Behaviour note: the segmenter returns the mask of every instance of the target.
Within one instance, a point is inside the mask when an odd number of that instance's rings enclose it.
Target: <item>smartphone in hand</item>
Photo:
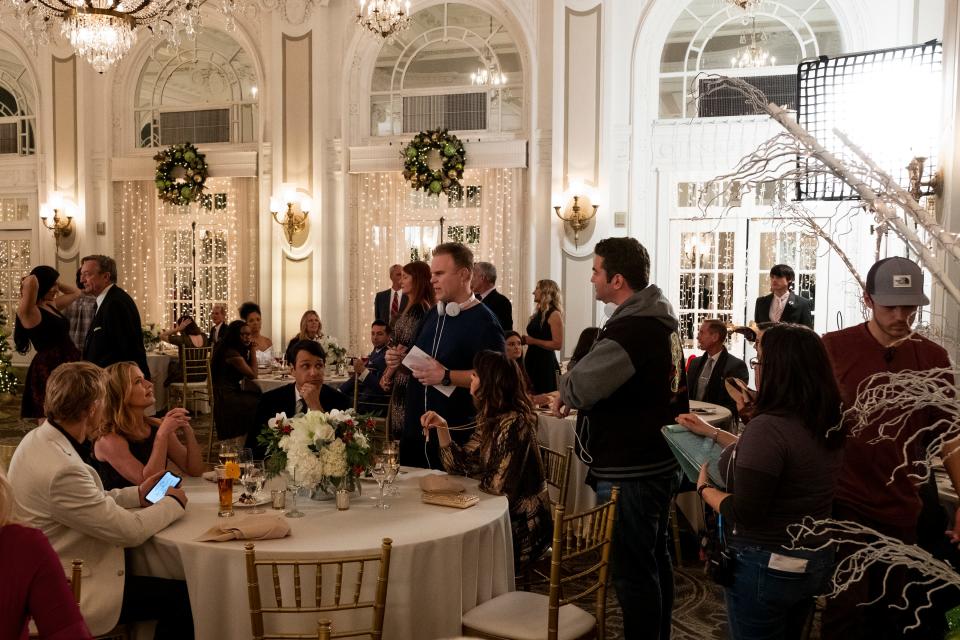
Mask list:
[[[167,471],[158,481],[145,497],[149,503],[154,504],[163,498],[166,494],[168,489],[172,487],[177,487],[182,483],[182,478],[171,472]]]

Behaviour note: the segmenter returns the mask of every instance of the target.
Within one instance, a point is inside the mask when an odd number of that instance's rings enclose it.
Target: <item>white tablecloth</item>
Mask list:
[[[154,385],[155,404],[145,411],[146,415],[154,415],[158,409],[166,408],[167,390],[165,384],[170,363],[174,358],[169,355],[161,353],[147,353],[147,363],[150,373],[151,381]]]
[[[538,420],[538,437],[541,444],[557,451],[565,452],[567,446],[575,444],[576,415],[571,415],[564,419],[540,413]],[[570,482],[566,504],[567,513],[578,513],[596,506],[596,495],[592,488],[584,483],[589,468],[574,454],[571,465]],[[678,495],[677,504],[694,529],[702,528],[703,524],[702,508],[698,497],[695,492],[686,492]],[[689,407],[713,412],[708,414],[698,413],[708,423],[719,425],[728,422],[731,417],[731,411],[719,405],[692,400]],[[559,492],[551,487],[551,497],[556,500]]]
[[[399,478],[400,497],[390,498],[392,509],[379,511],[368,497],[377,489],[375,484],[364,482],[364,496],[354,499],[348,511],[337,512],[334,502],[315,502],[301,495],[297,503],[307,516],[288,520],[293,532],[289,538],[256,542],[258,558],[308,559],[379,551],[382,537],[392,538],[393,545],[385,619],[385,640],[416,640],[460,635],[461,613],[514,588],[512,548],[507,499],[478,492],[476,481],[464,479],[469,491],[481,497],[478,505],[464,510],[422,504],[417,479],[434,471],[412,470]],[[217,521],[217,493],[215,484],[197,478],[184,478],[184,485],[190,501],[186,515],[130,554],[134,574],[187,580],[197,638],[250,638],[251,632],[242,541],[215,543],[193,541]],[[302,621],[299,633],[314,632],[319,615],[309,615]],[[262,577],[261,593],[272,603],[272,585]],[[365,590],[372,592],[375,572],[365,577]]]
[[[576,415],[571,415],[564,419],[541,413],[538,417],[538,437],[540,444],[561,453],[565,453],[568,445],[575,445],[575,437]],[[567,499],[565,506],[567,514],[579,513],[596,506],[596,495],[592,488],[585,484],[588,468],[574,453],[571,460],[571,465]],[[560,495],[557,489],[550,487],[551,498],[556,501]]]

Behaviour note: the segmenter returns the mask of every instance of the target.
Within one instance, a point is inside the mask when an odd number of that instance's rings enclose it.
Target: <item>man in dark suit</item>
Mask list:
[[[212,306],[211,313],[211,320],[212,324],[208,336],[210,345],[213,346],[226,335],[226,325],[225,321],[226,315],[226,305],[217,303]]]
[[[84,343],[83,358],[101,367],[124,361],[136,362],[146,379],[150,378],[143,341],[141,318],[135,303],[129,295],[115,284],[117,279],[117,269],[115,259],[102,255],[92,255],[82,258],[80,277],[85,293],[96,298],[97,309]]]
[[[317,342],[310,340],[304,340],[295,344],[292,350],[293,360],[291,371],[294,379],[292,383],[264,393],[259,399],[253,431],[247,434],[245,447],[253,449],[255,459],[262,459],[265,452],[263,446],[257,443],[257,437],[269,419],[273,418],[279,413],[285,413],[288,418],[312,410],[327,412],[334,409],[343,410],[352,408],[352,400],[339,391],[324,384],[326,354]]]
[[[363,414],[386,415],[386,406],[389,402],[390,396],[380,388],[380,379],[386,368],[385,353],[390,334],[390,330],[386,323],[380,320],[375,320],[371,326],[371,341],[373,345],[373,349],[365,359],[356,358],[354,362],[354,371],[350,379],[341,384],[339,390],[352,401],[356,384],[359,378],[359,386],[357,391],[358,411]]]
[[[391,282],[391,287],[385,290],[378,292],[375,297],[375,319],[384,321],[391,326],[395,318],[402,313],[407,303],[407,296],[400,291],[402,275],[402,268],[400,264],[395,264],[390,267],[389,275]]]
[[[745,362],[729,353],[724,346],[728,331],[723,321],[716,319],[706,319],[700,326],[697,337],[698,345],[705,353],[691,361],[687,372],[688,390],[690,399],[721,405],[731,410],[733,416],[737,415],[736,404],[725,388],[724,381],[727,377],[733,377],[748,381],[749,375]]]
[[[474,267],[471,282],[471,289],[478,299],[493,311],[499,322],[504,333],[513,330],[512,304],[508,298],[497,291],[495,287],[497,278],[496,267],[490,262],[477,262]]]
[[[793,293],[795,273],[789,265],[779,264],[772,267],[770,273],[770,287],[771,293],[756,300],[754,319],[758,324],[766,322],[781,322],[807,325],[811,330],[814,326],[813,311],[813,301]]]

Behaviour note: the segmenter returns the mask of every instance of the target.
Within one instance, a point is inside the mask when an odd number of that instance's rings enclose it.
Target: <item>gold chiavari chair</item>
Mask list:
[[[333,632],[328,629],[328,638],[367,636],[373,640],[381,640],[382,634],[392,543],[390,538],[384,538],[379,554],[345,556],[321,560],[257,560],[253,542],[245,545],[249,605],[254,640],[283,639],[299,638],[312,640],[318,634],[267,633],[264,628],[264,614],[285,614],[318,613],[363,609],[371,609],[371,628]],[[274,607],[262,606],[258,567],[269,567],[272,579]],[[361,600],[361,592],[368,563],[379,564],[374,600]],[[280,567],[292,567],[294,601],[292,605],[282,597]],[[301,572],[302,567],[313,571],[315,595],[312,603],[303,603]],[[335,586],[332,602],[324,602],[323,575],[325,567],[335,567]],[[344,573],[355,569],[357,573],[352,589],[343,584]],[[317,633],[323,633],[322,626]]]
[[[564,505],[558,505],[554,512],[554,526],[549,595],[520,591],[503,594],[466,612],[462,619],[462,633],[466,636],[504,640],[536,637],[551,640],[576,640],[605,637],[605,608],[608,570],[618,491],[615,487],[609,502],[580,514],[564,516]],[[595,616],[572,603],[595,594]],[[592,575],[588,585],[578,583]],[[561,593],[574,593],[566,598]]]
[[[539,444],[539,451],[543,465],[547,484],[557,489],[559,493],[557,502],[551,500],[552,506],[565,505],[568,493],[570,470],[573,453],[573,445],[568,445],[564,454]],[[542,584],[548,581],[548,562],[552,551],[548,548],[539,559],[530,563],[522,574],[517,576],[518,583],[525,591],[535,584]]]

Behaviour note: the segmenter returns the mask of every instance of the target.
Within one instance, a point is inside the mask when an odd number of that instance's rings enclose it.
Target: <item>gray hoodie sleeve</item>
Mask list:
[[[635,368],[628,354],[617,341],[609,339],[603,339],[596,344],[590,352],[577,362],[576,366],[561,379],[560,396],[564,405],[574,409],[590,409],[599,401],[611,395],[635,374]]]

